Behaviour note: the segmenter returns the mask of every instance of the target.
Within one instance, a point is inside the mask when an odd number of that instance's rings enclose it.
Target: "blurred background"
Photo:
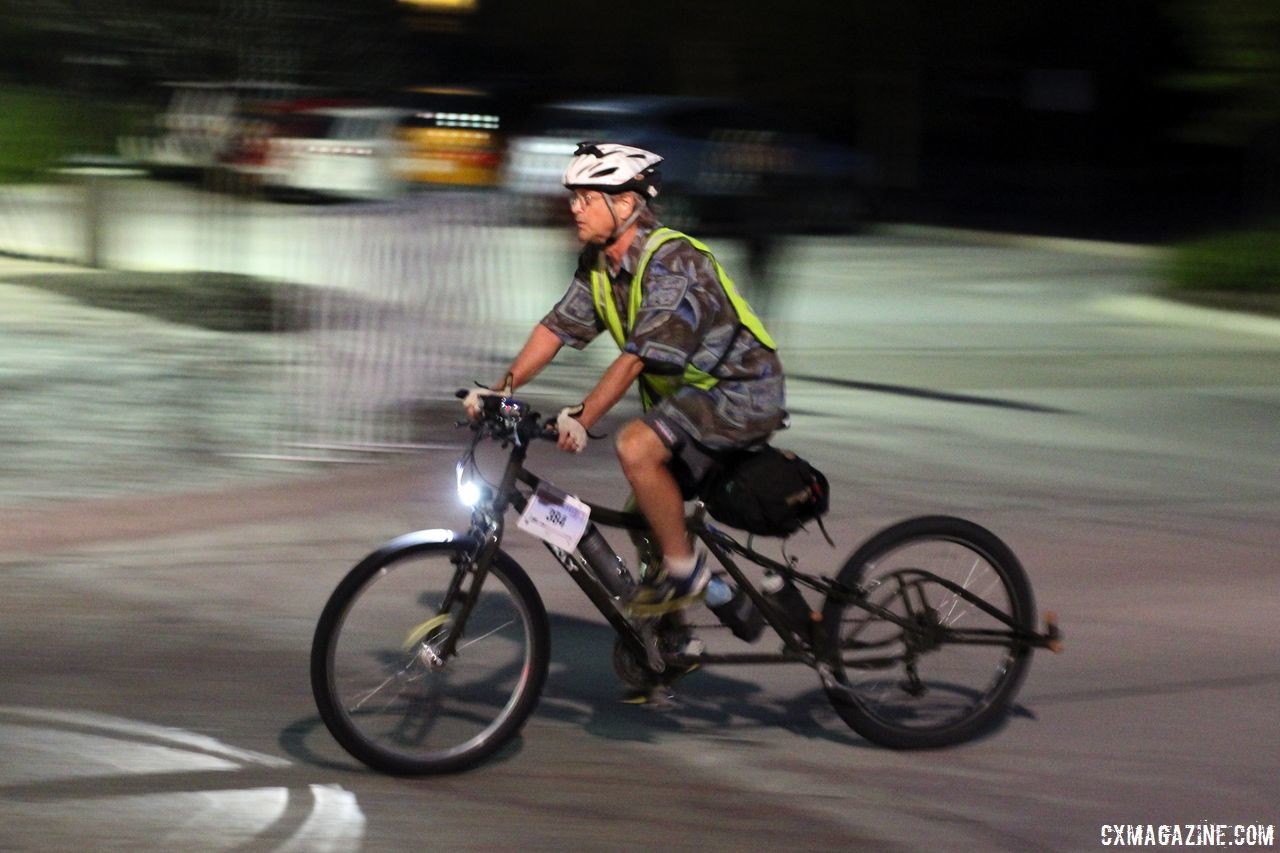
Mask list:
[[[647,4],[642,15],[625,5],[556,0],[536,4],[485,0],[127,0],[8,0],[0,9],[0,256],[76,268],[11,268],[5,279],[94,306],[129,310],[221,332],[291,332],[268,339],[241,335],[225,358],[198,358],[201,369],[238,360],[237,417],[227,440],[193,439],[197,445],[291,457],[302,447],[413,443],[413,401],[501,364],[564,285],[572,258],[559,175],[576,140],[603,137],[651,148],[666,156],[663,219],[715,243],[757,306],[783,324],[796,238],[855,236],[892,223],[1160,245],[1171,250],[1162,278],[1189,293],[1217,292],[1254,302],[1277,286],[1276,211],[1280,198],[1280,11],[1271,0],[1090,2],[826,3]],[[249,417],[244,400],[260,385],[266,411]],[[262,420],[253,436],[234,432]]]
[[[1087,850],[1116,822],[1271,824],[1275,815],[1280,438],[1280,18],[1278,0],[828,0],[612,3],[552,0],[0,0],[0,849],[118,850],[369,849],[613,849],[661,833],[686,850],[796,849]],[[1000,534],[1029,569],[1040,609],[1060,613],[1069,654],[1037,659],[1011,720],[996,736],[945,753],[874,750],[844,729],[803,667],[699,672],[669,715],[617,705],[608,629],[531,537],[508,535],[503,546],[536,577],[554,626],[552,675],[538,712],[511,751],[464,779],[416,783],[356,771],[317,719],[305,676],[312,631],[329,591],[372,544],[412,528],[466,525],[452,475],[460,438],[455,388],[498,381],[518,346],[567,286],[577,250],[558,178],[575,141],[594,136],[632,142],[667,156],[662,218],[707,242],[780,343],[793,426],[777,439],[830,477],[832,550],[817,532],[788,541],[784,555],[825,574],[886,523],[925,513],[961,514]],[[535,447],[532,468],[594,503],[620,504],[626,492],[608,439],[575,457]],[[545,413],[580,400],[617,352],[607,340],[561,356],[523,392]],[[632,394],[599,427],[610,435],[639,409]],[[732,639],[703,613],[698,630],[709,646]]]
[[[774,181],[780,191],[820,179],[835,213],[1130,239],[1165,239],[1273,213],[1277,166],[1277,12],[1264,0],[1217,4],[1153,0],[1123,3],[794,4],[785,8],[760,0],[724,6],[656,2],[641,16],[623,6],[564,1],[534,4],[478,0],[236,0],[66,3],[49,0],[8,0],[0,14],[3,179],[33,181],[72,156],[117,157],[155,172],[185,170],[232,190],[292,190],[381,199],[403,189],[443,186],[496,187],[527,195],[541,195],[565,134],[623,135],[667,144],[681,204],[718,217],[716,197]]]

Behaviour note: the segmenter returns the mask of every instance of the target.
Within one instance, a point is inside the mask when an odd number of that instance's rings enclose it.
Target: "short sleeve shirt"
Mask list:
[[[712,449],[726,449],[761,442],[785,423],[785,388],[780,358],[741,326],[709,256],[684,239],[673,239],[660,246],[644,271],[641,306],[622,350],[643,359],[648,374],[679,375],[689,363],[720,380],[708,391],[687,385],[659,403],[656,411],[674,421],[699,442]],[[581,349],[606,330],[592,298],[591,273],[601,261],[601,248],[589,245],[583,252],[567,292],[541,322],[567,345]],[[632,278],[652,228],[641,227],[614,275],[610,272],[611,295],[620,317],[627,318]]]

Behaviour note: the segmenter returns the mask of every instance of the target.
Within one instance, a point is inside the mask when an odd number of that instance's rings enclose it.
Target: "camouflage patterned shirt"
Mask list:
[[[644,360],[646,374],[680,374],[688,363],[720,379],[709,391],[686,385],[658,404],[657,411],[674,421],[705,446],[715,449],[737,447],[761,441],[783,426],[786,418],[784,379],[780,359],[738,323],[737,314],[720,284],[712,260],[685,240],[677,239],[664,243],[652,257],[644,273],[642,302],[623,350]],[[582,349],[607,328],[594,307],[590,278],[603,249],[590,245],[583,250],[573,280],[563,297],[541,322],[569,346]],[[632,278],[652,228],[640,227],[616,274],[611,273],[612,295],[620,317],[627,317]]]

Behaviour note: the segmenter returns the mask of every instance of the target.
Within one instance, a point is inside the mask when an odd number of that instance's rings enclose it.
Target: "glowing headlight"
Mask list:
[[[474,481],[466,480],[459,483],[458,488],[458,496],[462,503],[468,507],[474,507],[480,500],[482,496],[482,490]]]

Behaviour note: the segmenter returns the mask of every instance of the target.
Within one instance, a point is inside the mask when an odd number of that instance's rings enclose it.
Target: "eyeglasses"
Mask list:
[[[598,192],[590,191],[576,191],[569,196],[568,203],[571,211],[575,211],[580,209],[584,209],[592,204],[600,195]]]

